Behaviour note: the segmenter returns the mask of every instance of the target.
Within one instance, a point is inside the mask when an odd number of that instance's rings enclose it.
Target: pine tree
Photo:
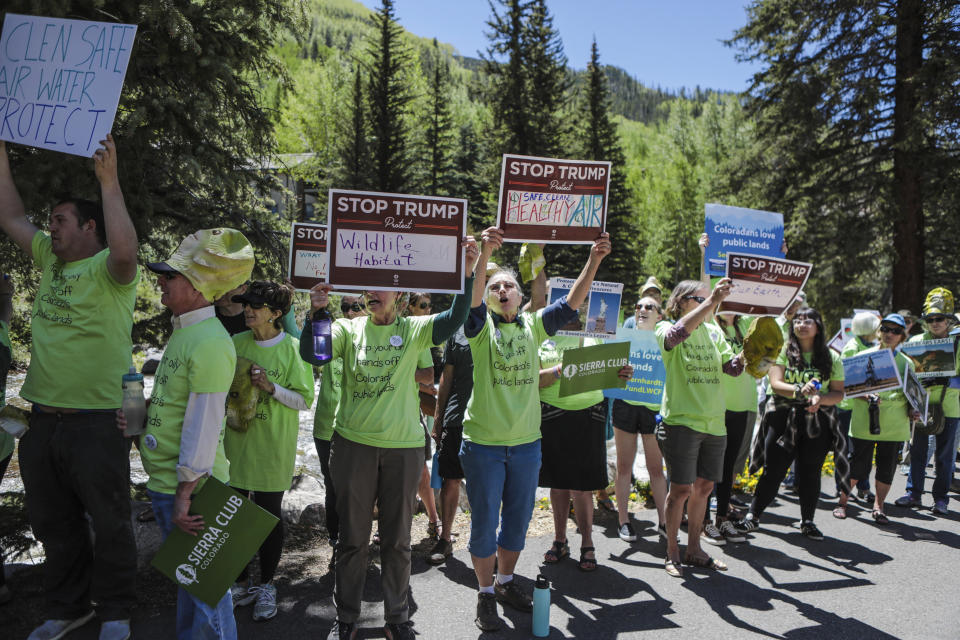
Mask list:
[[[564,157],[563,152],[569,131],[564,127],[561,113],[568,103],[567,61],[559,34],[553,27],[553,20],[547,8],[545,0],[531,0],[522,40],[529,105],[527,117],[530,140],[529,152],[533,155],[551,157]]]
[[[451,95],[449,83],[449,66],[447,61],[439,59],[439,50],[434,39],[434,47],[438,57],[433,70],[429,99],[430,108],[429,121],[425,135],[427,168],[425,182],[425,192],[429,195],[456,195],[451,190],[454,167],[454,152],[453,143],[456,136],[450,106]]]
[[[367,123],[366,95],[364,89],[362,69],[358,65],[354,71],[354,78],[350,111],[349,126],[345,128],[341,155],[342,159],[342,170],[339,187],[360,190],[365,190],[372,187],[372,175],[368,142],[369,129]]]
[[[529,84],[527,78],[524,35],[527,4],[518,0],[499,0],[504,9],[502,14],[490,3],[492,15],[486,23],[490,30],[484,34],[491,43],[483,57],[483,70],[490,80],[488,97],[499,139],[498,144],[501,153],[510,153],[529,155],[533,152],[530,128],[530,105]],[[506,62],[501,61],[506,56]]]

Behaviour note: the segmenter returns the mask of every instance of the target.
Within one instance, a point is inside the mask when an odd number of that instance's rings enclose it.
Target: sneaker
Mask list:
[[[658,535],[663,541],[667,541],[667,533],[665,523],[660,523],[657,528]],[[680,538],[678,534],[677,539],[677,543],[680,544]]]
[[[326,640],[355,640],[358,635],[358,629],[355,623],[342,622],[338,620],[334,620],[333,624],[326,637]]]
[[[496,600],[502,604],[509,605],[518,610],[525,612],[531,612],[533,608],[532,597],[524,591],[515,579],[505,584],[501,584],[495,581],[494,590]]]
[[[946,500],[937,500],[932,509],[933,513],[940,515],[948,515],[948,504]]]
[[[717,527],[712,523],[706,523],[703,528],[703,537],[705,542],[718,546],[722,546],[726,544],[726,540]]]
[[[735,507],[742,509],[748,508],[750,505],[749,503],[741,499],[737,495],[732,495],[729,500],[729,504]]]
[[[801,534],[810,539],[818,541],[825,539],[822,533],[811,520],[801,524]]]
[[[618,534],[621,539],[625,541],[632,542],[637,540],[637,535],[631,523],[627,522],[619,526]]]
[[[84,625],[94,617],[93,610],[80,617],[73,619],[47,620],[40,626],[33,630],[27,640],[58,640],[62,638],[72,631]]]
[[[502,621],[498,614],[495,594],[481,593],[478,594],[477,613],[475,620],[476,625],[482,631],[495,631],[501,628]]]
[[[863,504],[872,505],[875,499],[875,495],[867,489],[866,491],[858,489],[857,492],[857,500]]]
[[[747,515],[741,520],[735,523],[734,526],[737,530],[743,533],[750,533],[759,529],[759,522],[757,517],[752,513],[747,513]]]
[[[277,605],[276,600],[277,592],[276,587],[272,584],[265,584],[260,587],[257,595],[252,617],[253,621],[262,621],[270,619],[277,615]]]
[[[919,498],[915,498],[911,493],[907,493],[894,501],[894,504],[899,507],[918,508],[922,506],[922,502]]]
[[[257,600],[259,590],[258,586],[244,585],[236,582],[230,589],[234,608],[241,606],[246,606],[251,604]]]
[[[388,623],[383,628],[385,636],[387,640],[415,640],[415,634],[412,629],[412,623],[408,621],[401,623]]]
[[[450,541],[440,538],[429,552],[427,558],[427,562],[432,565],[440,565],[452,554],[453,550],[452,544]]]
[[[744,542],[747,540],[746,536],[736,528],[730,520],[725,519],[719,523],[719,529],[721,534],[727,542],[739,543]]]
[[[103,622],[100,629],[99,640],[127,640],[131,637],[130,622],[129,618],[121,620],[112,620]]]

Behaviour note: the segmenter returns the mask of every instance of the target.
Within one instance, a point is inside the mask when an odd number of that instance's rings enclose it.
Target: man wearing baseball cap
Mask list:
[[[161,302],[173,312],[173,331],[157,371],[140,450],[144,468],[149,476],[147,489],[157,521],[165,539],[175,526],[194,536],[205,528],[202,516],[189,514],[191,497],[209,475],[227,483],[229,466],[222,447],[226,398],[235,373],[236,353],[231,338],[215,315],[213,301],[250,278],[254,262],[253,248],[243,234],[233,229],[220,228],[199,231],[187,237],[167,261],[147,265],[157,276],[162,295]],[[228,590],[213,609],[181,588],[178,594],[176,633],[181,640],[196,638],[236,638],[237,633],[230,594]],[[120,412],[118,423],[125,427],[125,420]]]

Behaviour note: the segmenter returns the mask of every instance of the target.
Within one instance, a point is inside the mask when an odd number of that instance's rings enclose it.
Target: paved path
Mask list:
[[[889,507],[893,523],[884,529],[873,524],[868,512],[853,507],[847,521],[837,521],[830,515],[832,480],[825,478],[823,499],[817,520],[828,539],[818,543],[802,538],[796,525],[799,510],[795,496],[783,496],[764,517],[761,531],[745,544],[706,548],[730,565],[726,573],[687,570],[683,579],[669,578],[662,568],[665,547],[653,534],[654,511],[641,511],[636,520],[647,535],[632,546],[620,540],[612,528],[594,530],[600,568],[591,575],[579,572],[573,560],[541,569],[539,561],[551,538],[530,539],[517,573],[526,587],[541,570],[554,584],[550,638],[624,639],[629,638],[830,638],[859,639],[892,638],[954,639],[960,637],[960,512],[937,518],[928,510],[910,511]],[[475,581],[467,552],[458,552],[441,568],[428,567],[421,558],[415,558],[411,586],[415,628],[420,637],[434,639],[530,639],[530,615],[504,610],[505,630],[482,635],[474,626],[476,596]],[[236,611],[242,638],[322,638],[333,616],[332,575],[303,579],[288,573],[279,578],[281,613],[268,623],[252,623],[249,608]],[[368,574],[361,638],[383,638],[378,571],[374,565]],[[173,614],[172,606],[153,619],[134,618],[134,639],[172,638]],[[95,623],[69,637],[78,640],[97,638]],[[891,497],[900,495],[905,478],[898,474]],[[578,555],[579,537],[571,533],[571,548]]]

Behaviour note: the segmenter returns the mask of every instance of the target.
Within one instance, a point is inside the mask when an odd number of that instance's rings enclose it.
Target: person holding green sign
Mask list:
[[[725,339],[715,344],[704,322],[715,308],[730,294],[732,284],[730,278],[721,278],[711,293],[702,281],[685,279],[675,287],[666,305],[667,312],[676,324],[661,323],[655,328],[666,372],[661,413],[663,419],[657,433],[671,482],[665,505],[667,543],[666,572],[673,577],[682,577],[682,569],[678,538],[685,502],[688,514],[688,543],[682,562],[693,566],[723,571],[727,565],[705,554],[700,545],[700,535],[709,498],[715,484],[722,479],[726,442],[724,393],[720,377],[726,375],[738,376],[743,372],[744,362],[742,354],[734,355]]]
[[[479,585],[476,624],[483,632],[498,629],[502,623],[497,611],[497,601],[525,612],[532,611],[532,598],[514,579],[513,573],[522,550],[533,508],[541,459],[540,438],[541,415],[538,391],[539,365],[538,346],[574,318],[585,299],[600,264],[612,248],[606,232],[595,240],[584,268],[567,295],[535,313],[521,312],[522,294],[515,273],[499,269],[487,280],[486,273],[478,274],[473,283],[473,306],[464,328],[473,359],[473,393],[467,405],[460,456],[472,513],[469,549]],[[493,251],[503,244],[503,230],[492,226],[482,233],[481,265],[487,263]],[[498,572],[494,581],[494,565]]]
[[[419,420],[420,411],[415,373],[420,355],[429,347],[442,343],[460,327],[469,310],[469,299],[463,295],[456,296],[451,307],[442,313],[424,316],[400,316],[404,294],[396,291],[366,291],[365,297],[370,316],[336,320],[331,328],[332,358],[319,358],[314,353],[314,334],[305,327],[301,335],[300,358],[318,367],[342,357],[343,376],[331,445],[330,469],[336,493],[340,526],[335,573],[335,599],[337,616],[326,638],[348,640],[357,636],[366,574],[374,505],[378,504],[382,587],[384,595],[385,636],[390,640],[407,640],[415,637],[410,625],[408,604],[411,528],[417,489],[423,464],[424,432]],[[331,287],[322,282],[311,289],[311,307],[314,314],[326,308]],[[472,237],[464,240],[464,273],[473,272],[479,252]],[[465,279],[466,287],[473,287],[472,276]]]
[[[285,491],[290,488],[295,466],[300,411],[309,410],[315,392],[311,367],[298,356],[298,340],[283,331],[283,318],[289,311],[292,300],[292,288],[278,283],[265,281],[253,281],[244,293],[233,296],[232,301],[242,305],[246,326],[250,329],[232,336],[238,359],[246,359],[235,375],[247,376],[259,395],[256,412],[248,423],[229,424],[224,437],[224,449],[230,464],[230,485],[280,520],[259,548],[260,568],[260,583],[247,582],[247,568],[242,572],[232,592],[234,603],[239,606],[255,603],[252,616],[255,621],[271,619],[277,614],[277,592],[272,579],[281,558],[284,536],[281,506]]]

